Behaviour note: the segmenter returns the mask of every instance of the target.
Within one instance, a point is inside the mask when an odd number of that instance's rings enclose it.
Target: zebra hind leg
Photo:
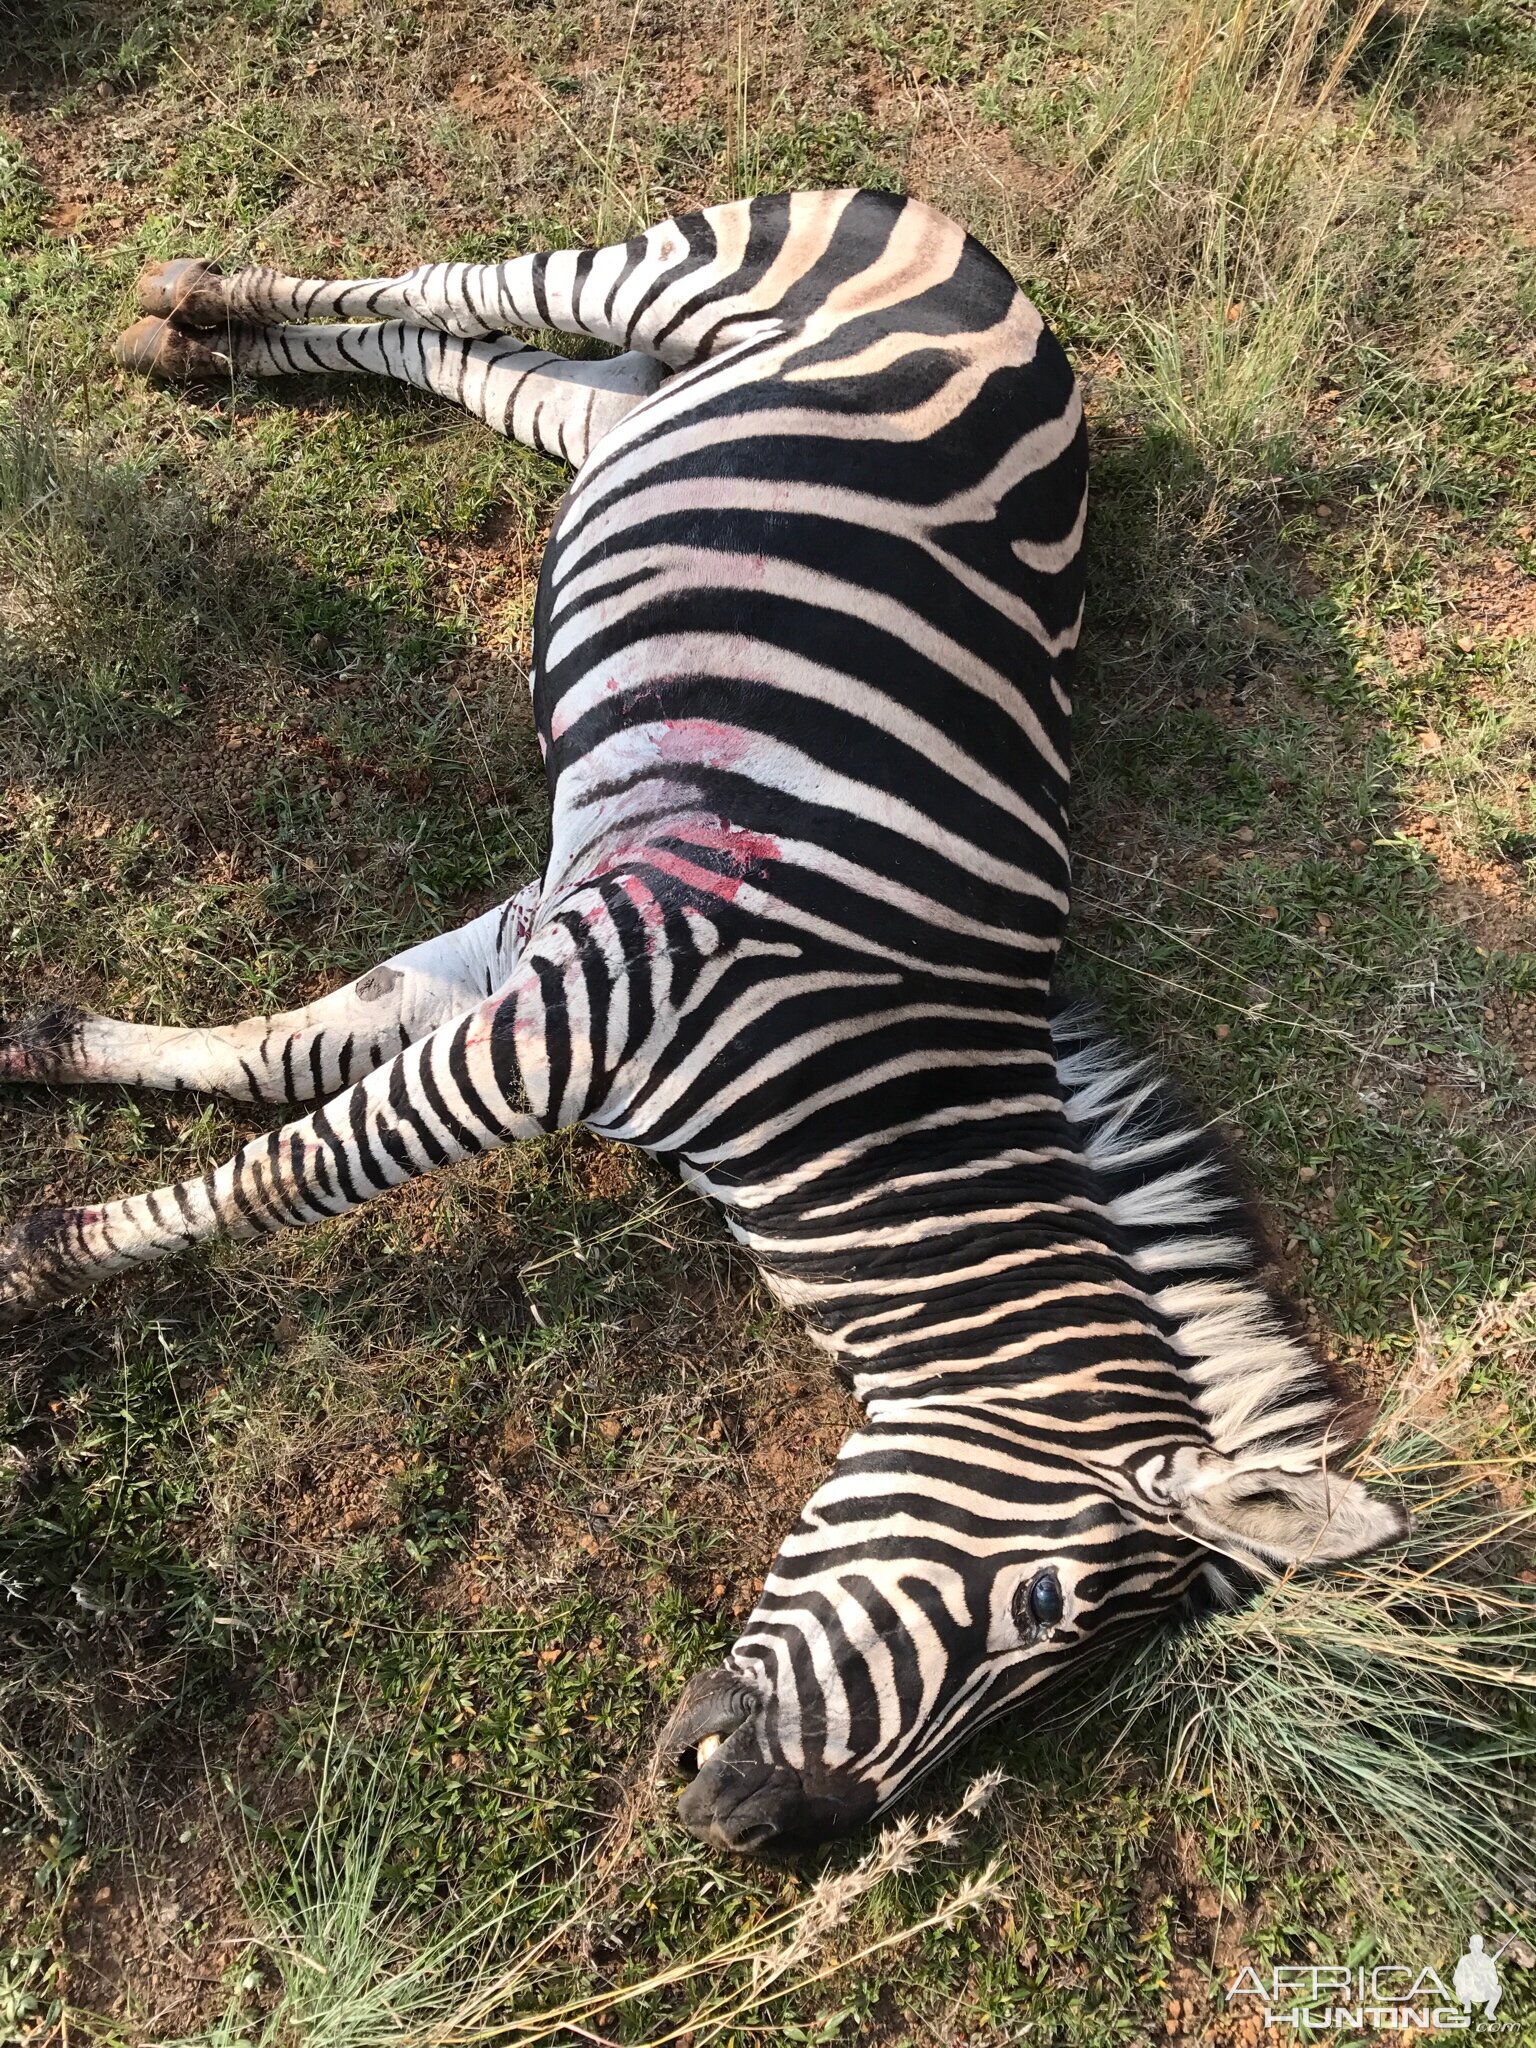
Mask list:
[[[177,382],[226,382],[234,375],[274,376],[311,373],[370,374],[411,384],[456,402],[499,432],[538,452],[580,467],[596,443],[661,385],[666,373],[660,361],[633,351],[604,361],[577,361],[543,351],[507,335],[473,341],[398,321],[306,326],[233,324],[204,334],[184,328],[175,316],[143,318],[119,336],[113,353],[125,368]]]
[[[846,193],[801,194],[791,201],[773,203],[762,220],[760,202],[739,202],[661,221],[622,244],[526,253],[498,263],[431,262],[394,276],[345,279],[299,278],[259,265],[225,274],[208,259],[190,257],[146,271],[138,289],[143,312],[185,330],[223,331],[232,327],[337,321],[394,322],[473,341],[550,328],[657,358],[674,371],[781,328],[781,291],[819,261],[851,200]]]
[[[467,925],[401,953],[313,1003],[288,1012],[252,1017],[228,1026],[186,1028],[136,1024],[54,1006],[10,1025],[0,1018],[0,1081],[70,1084],[118,1083],[170,1090],[215,1091],[240,1100],[273,1104],[314,1100],[347,1086],[508,980],[521,955],[538,899],[536,883]]]

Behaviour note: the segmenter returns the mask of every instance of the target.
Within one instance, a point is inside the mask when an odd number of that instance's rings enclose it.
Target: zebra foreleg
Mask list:
[[[124,331],[115,344],[116,359],[130,369],[180,382],[225,381],[232,375],[269,376],[314,373],[371,374],[404,382],[455,401],[507,437],[578,468],[601,439],[661,384],[666,373],[659,361],[633,351],[605,361],[576,361],[533,348],[506,335],[474,342],[402,321],[350,325],[308,326],[232,325],[208,334],[193,333],[171,319],[149,318]]]
[[[89,1288],[100,1281],[218,1235],[247,1238],[340,1215],[391,1186],[546,1128],[523,1083],[525,1063],[536,1087],[548,1085],[543,998],[537,972],[523,972],[510,988],[439,1027],[316,1111],[248,1145],[232,1159],[204,1177],[100,1205],[38,1212],[0,1239],[0,1320]]]
[[[9,1026],[0,1019],[0,1078],[4,1080],[58,1084],[114,1082],[156,1088],[214,1091],[252,1102],[295,1103],[333,1094],[510,980],[531,927],[541,885],[535,882],[505,903],[464,926],[392,957],[345,986],[302,1008],[206,1029],[144,1025],[55,1008]]]

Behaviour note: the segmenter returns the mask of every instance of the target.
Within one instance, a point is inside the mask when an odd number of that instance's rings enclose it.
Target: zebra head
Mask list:
[[[848,1357],[867,1415],[783,1545],[755,1611],[720,1667],[689,1686],[662,1741],[687,1776],[679,1818],[711,1844],[747,1851],[829,1834],[879,1813],[987,1722],[1052,1688],[1131,1635],[1179,1624],[1198,1606],[1237,1597],[1280,1569],[1353,1557],[1406,1535],[1408,1515],[1336,1471],[1347,1402],[1270,1287],[1262,1234],[1218,1134],[1189,1120],[1174,1090],[1102,1032],[1092,1014],[1062,1009],[1051,1020],[1066,1145],[1030,1155],[1029,1207],[988,1209],[969,1195],[955,1251],[924,1252],[907,1294],[888,1265],[874,1269],[880,1290],[830,1289],[845,1318],[829,1337]],[[988,1171],[1003,1156],[998,1132],[988,1131],[980,1164]]]
[[[750,1853],[827,1836],[870,1819],[979,1728],[1132,1633],[1179,1621],[1193,1594],[1228,1589],[1216,1558],[1232,1558],[1246,1574],[1353,1556],[1403,1536],[1408,1516],[1303,1452],[1263,1461],[1224,1455],[1200,1440],[1137,1446],[1134,1456],[1092,1456],[1019,1404],[989,1403],[984,1414],[927,1409],[885,1413],[851,1438],[779,1553],[756,1609],[721,1666],[691,1682],[663,1740],[666,1753],[691,1779],[678,1800],[683,1824],[712,1845]]]

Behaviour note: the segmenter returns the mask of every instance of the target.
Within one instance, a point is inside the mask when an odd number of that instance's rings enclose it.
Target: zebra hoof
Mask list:
[[[126,370],[175,382],[228,381],[233,367],[229,353],[216,349],[165,318],[144,318],[119,333],[113,347],[114,360]]]
[[[142,313],[164,317],[173,315],[188,325],[216,326],[226,318],[227,308],[220,267],[208,258],[184,258],[148,267],[137,281],[137,296]]]
[[[14,1022],[0,1016],[0,1082],[52,1081],[67,1070],[80,1045],[83,1013],[77,1009],[56,1005]]]
[[[0,1239],[0,1327],[30,1312],[64,1298],[71,1290],[58,1271],[58,1254],[72,1221],[72,1212],[61,1209],[37,1211]]]

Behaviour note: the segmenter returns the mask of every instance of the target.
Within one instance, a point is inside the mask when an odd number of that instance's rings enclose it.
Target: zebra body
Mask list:
[[[198,1182],[24,1222],[0,1248],[0,1307],[25,1308],[209,1235],[308,1223],[469,1153],[576,1122],[649,1151],[716,1202],[773,1287],[848,1370],[868,1416],[790,1535],[726,1664],[689,1687],[668,1738],[693,1774],[679,1809],[696,1833],[737,1849],[850,1824],[890,1802],[967,1733],[1083,1654],[1171,1609],[1218,1552],[1245,1564],[1348,1555],[1402,1533],[1401,1513],[1321,1469],[1337,1398],[1265,1297],[1236,1196],[1205,1138],[1171,1120],[1161,1086],[1051,1006],[1052,968],[1068,911],[1069,672],[1081,614],[1086,447],[1076,385],[1059,347],[1001,265],[946,218],[891,195],[839,192],[744,202],[665,222],[626,245],[339,284],[176,264],[146,283],[151,319],[123,339],[124,360],[179,375],[337,367],[407,377],[580,467],[547,546],[535,615],[534,709],[551,790],[553,847],[544,876],[500,909],[292,1015],[193,1033],[53,1013],[0,1037],[0,1071],[20,1080],[133,1079],[298,1102],[342,1091]],[[608,363],[573,363],[521,347],[512,327],[561,327],[624,350]]]

